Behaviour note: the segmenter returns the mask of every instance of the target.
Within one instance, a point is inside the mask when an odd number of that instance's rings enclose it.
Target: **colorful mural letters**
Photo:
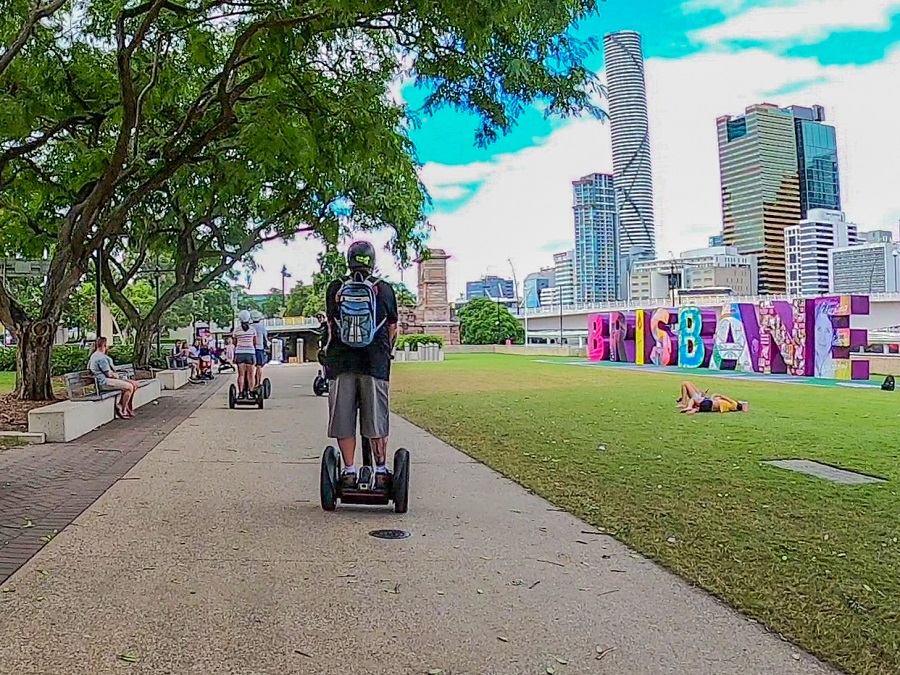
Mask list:
[[[588,359],[691,368],[703,368],[850,380],[869,379],[869,362],[863,359],[850,360],[851,350],[867,344],[867,330],[850,328],[851,317],[869,314],[869,299],[864,296],[833,296],[811,299],[761,302],[758,306],[744,303],[702,308],[690,306],[675,310],[668,307],[596,314],[589,316]]]

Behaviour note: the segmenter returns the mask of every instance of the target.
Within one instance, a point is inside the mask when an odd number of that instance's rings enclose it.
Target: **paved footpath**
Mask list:
[[[134,463],[149,439],[128,440],[126,425],[116,422],[61,454],[90,454],[92,448],[122,450],[119,468],[134,464],[119,481],[110,467],[100,468],[94,487],[112,486],[0,586],[0,675],[67,675],[116,673],[189,674],[479,675],[578,674],[819,674],[833,671],[606,536],[585,533],[590,528],[406,422],[394,419],[392,446],[408,446],[413,456],[410,512],[402,517],[385,508],[339,507],[335,513],[323,513],[318,500],[319,462],[325,439],[326,400],[312,395],[313,366],[270,366],[274,392],[265,409],[228,410],[223,377],[203,392],[188,394],[177,408],[188,415],[169,435],[161,425],[156,447]],[[413,536],[389,542],[367,536],[375,528],[403,528]],[[59,489],[58,525],[80,508]],[[0,486],[10,460],[0,451]],[[176,395],[157,406],[170,410]],[[198,398],[213,395],[197,409]]]

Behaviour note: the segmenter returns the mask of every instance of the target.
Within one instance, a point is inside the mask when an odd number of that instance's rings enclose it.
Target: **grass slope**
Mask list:
[[[606,531],[828,661],[852,673],[900,673],[900,509],[897,437],[900,397],[877,390],[826,388],[747,381],[705,379],[700,384],[752,403],[750,414],[684,416],[673,407],[682,376],[536,363],[527,357],[496,355],[452,355],[445,363],[397,364],[392,380],[393,408],[403,416],[567,510]],[[763,459],[809,458],[889,479],[885,485],[844,486],[759,464]]]

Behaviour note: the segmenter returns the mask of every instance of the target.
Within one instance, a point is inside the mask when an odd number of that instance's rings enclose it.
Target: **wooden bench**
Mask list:
[[[115,416],[115,404],[121,392],[115,391],[104,391],[98,385],[95,377],[88,370],[63,375],[69,400],[34,409],[28,413],[29,433],[44,433],[47,442],[67,442],[77,438],[113,420]],[[138,381],[139,385],[133,399],[133,407],[138,408],[159,398],[161,394],[160,381],[156,378]],[[133,380],[134,368],[130,363],[116,367],[116,372]]]

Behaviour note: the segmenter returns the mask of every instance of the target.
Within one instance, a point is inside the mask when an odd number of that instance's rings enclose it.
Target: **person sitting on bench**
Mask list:
[[[115,371],[113,360],[108,354],[108,339],[100,336],[96,341],[88,362],[88,369],[94,377],[101,391],[121,391],[120,401],[115,406],[116,415],[124,420],[134,417],[133,397],[138,388],[138,383],[127,378]]]

